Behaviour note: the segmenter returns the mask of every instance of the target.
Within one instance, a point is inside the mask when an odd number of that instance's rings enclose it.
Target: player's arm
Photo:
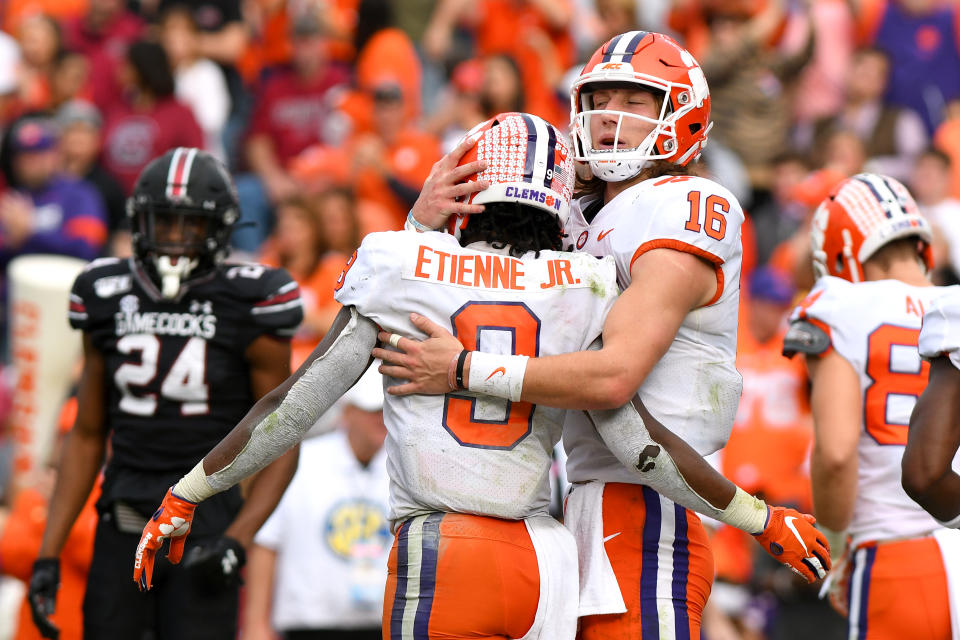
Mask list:
[[[377,326],[351,307],[345,307],[341,311],[327,335],[296,372],[257,402],[235,428],[185,476],[169,490],[160,507],[146,527],[136,552],[134,578],[143,587],[150,588],[155,553],[167,537],[172,538],[168,558],[173,562],[179,562],[196,505],[214,494],[227,489],[264,468],[300,441],[321,415],[358,380],[371,362],[370,352],[376,341]]]
[[[810,582],[823,578],[831,566],[829,545],[824,535],[813,526],[814,517],[790,509],[770,505],[748,494],[721,475],[691,447],[653,418],[639,400],[615,410],[595,410],[587,412],[597,431],[609,448],[626,467],[635,473],[638,481],[677,503],[754,535],[767,552]]]
[[[255,543],[252,546],[246,572],[245,598],[243,611],[242,640],[271,640],[276,637],[271,626],[271,613],[273,609],[273,600],[277,551]]]
[[[607,409],[619,407],[629,402],[654,366],[668,349],[688,312],[707,303],[715,296],[718,284],[714,266],[687,252],[664,248],[648,251],[635,260],[631,268],[632,283],[619,297],[606,317],[603,329],[603,348],[598,351],[584,351],[539,358],[504,356],[471,352],[464,360],[462,381],[469,390],[517,401],[522,400],[553,407],[583,409]],[[423,343],[408,339],[400,340],[399,347],[403,352],[375,349],[374,356],[384,359],[381,373],[410,381],[387,390],[394,395],[449,392],[448,369],[464,348],[445,328],[420,316],[412,316],[415,325],[432,337]],[[505,373],[493,375],[501,366]],[[385,341],[390,337],[384,333],[380,339]]]
[[[856,493],[858,465],[857,450],[862,412],[861,390],[857,374],[849,362],[833,349],[818,357],[808,356],[807,361],[811,382],[811,407],[814,420],[814,444],[811,461],[811,476],[815,514],[822,525],[836,532],[842,532],[847,528],[852,517]]]
[[[55,637],[53,624],[47,619],[54,612],[59,578],[59,556],[71,529],[90,493],[104,461],[107,433],[105,425],[105,380],[106,370],[103,355],[93,344],[89,334],[84,333],[84,363],[78,394],[78,413],[73,429],[65,436],[56,481],[47,516],[47,520],[37,561],[34,565],[29,591],[29,599],[34,622],[45,637]]]
[[[275,508],[296,470],[299,451],[299,447],[293,447],[253,477],[242,508],[224,534],[246,547],[251,544],[253,537]],[[246,359],[249,364],[251,385],[254,398],[259,400],[278,387],[290,376],[290,341],[279,340],[269,335],[262,335],[253,341],[246,351]]]
[[[908,441],[902,461],[902,485],[907,494],[934,517],[951,527],[960,527],[960,476],[952,468],[952,461],[960,445],[960,372],[947,357],[942,356],[932,360],[928,385],[916,404],[910,419]]]

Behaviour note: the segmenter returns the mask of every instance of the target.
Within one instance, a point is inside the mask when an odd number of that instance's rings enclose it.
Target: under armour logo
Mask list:
[[[233,574],[239,565],[239,561],[233,549],[227,549],[224,555],[221,559],[221,565],[223,573],[228,576]]]
[[[212,304],[209,300],[201,302],[197,300],[191,301],[189,310],[191,314],[203,313],[204,314],[212,314]]]

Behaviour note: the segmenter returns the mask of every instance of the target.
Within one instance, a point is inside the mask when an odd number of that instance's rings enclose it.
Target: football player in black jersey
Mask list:
[[[303,316],[298,286],[285,271],[252,264],[224,264],[230,233],[239,213],[235,187],[225,167],[209,153],[178,147],[150,163],[141,173],[127,207],[135,239],[133,259],[101,259],[90,264],[74,283],[68,316],[72,326],[83,331],[84,367],[79,389],[79,414],[66,440],[40,552],[28,593],[35,622],[46,637],[58,636],[48,616],[53,612],[59,575],[58,554],[106,459],[98,507],[99,521],[83,610],[85,639],[194,638],[235,638],[240,570],[244,560],[244,548],[277,503],[296,467],[296,450],[278,460],[254,478],[243,499],[238,489],[221,494],[195,523],[183,568],[166,564],[156,575],[156,589],[145,596],[129,578],[129,565],[145,523],[169,487],[230,431],[256,401],[290,375],[290,338]]]

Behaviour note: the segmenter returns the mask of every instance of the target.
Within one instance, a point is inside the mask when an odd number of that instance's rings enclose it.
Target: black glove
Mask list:
[[[219,592],[241,584],[240,572],[246,561],[246,553],[241,544],[232,538],[224,536],[209,544],[203,544],[195,546],[186,553],[183,567],[192,574],[194,578],[203,589],[212,592]]]
[[[34,562],[28,593],[28,598],[33,620],[41,635],[46,638],[57,640],[59,636],[59,628],[48,619],[55,611],[57,593],[60,583],[60,562],[58,558],[39,558]]]

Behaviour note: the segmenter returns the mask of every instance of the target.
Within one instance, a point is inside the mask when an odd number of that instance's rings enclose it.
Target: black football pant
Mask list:
[[[193,577],[179,565],[173,565],[166,559],[167,545],[160,551],[155,560],[152,590],[142,593],[132,578],[135,553],[141,535],[117,531],[112,512],[101,515],[96,532],[93,555],[83,607],[84,640],[234,640],[237,632],[238,587],[216,593],[208,593],[194,583]],[[186,551],[203,540],[190,537],[187,542]]]

